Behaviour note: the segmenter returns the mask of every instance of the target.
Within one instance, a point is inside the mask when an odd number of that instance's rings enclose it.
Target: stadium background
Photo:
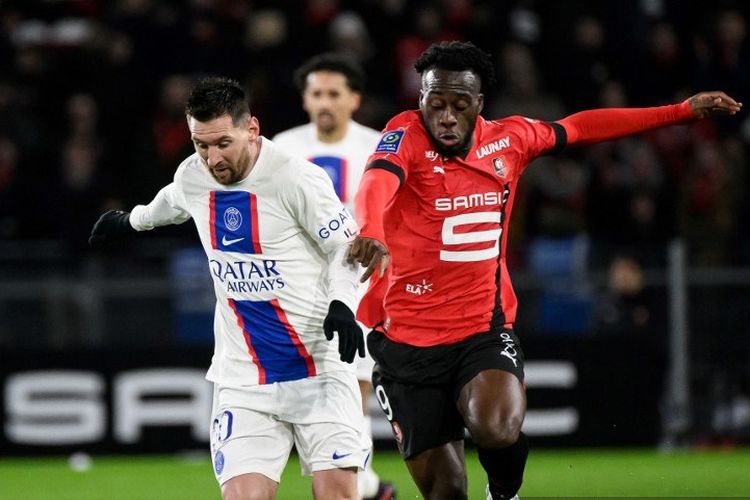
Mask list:
[[[205,449],[202,422],[206,387],[200,380],[210,357],[212,290],[191,224],[146,235],[109,254],[94,253],[85,246],[89,230],[101,211],[150,200],[192,148],[181,108],[191,79],[217,72],[239,79],[251,93],[251,106],[266,137],[307,120],[290,78],[295,67],[309,56],[324,50],[347,51],[363,63],[369,81],[358,120],[379,130],[396,111],[415,107],[419,82],[411,67],[415,58],[434,40],[469,39],[494,56],[500,83],[488,92],[484,115],[491,118],[515,114],[553,120],[582,109],[604,106],[644,106],[676,102],[702,90],[723,90],[741,101],[748,101],[750,78],[747,25],[750,7],[739,1],[690,2],[662,0],[568,1],[242,0],[62,0],[28,1],[0,0],[0,413],[0,499],[5,480],[40,456],[167,453]],[[750,442],[750,202],[747,195],[750,118],[746,110],[736,116],[666,129],[537,161],[523,180],[510,232],[509,259],[520,302],[518,329],[530,362],[528,431],[535,446],[563,456],[581,447],[633,447],[665,451],[737,448]],[[388,424],[382,419],[375,423],[379,448],[392,449]],[[728,481],[733,495],[750,494],[748,481]],[[565,494],[552,485],[533,494]],[[694,476],[686,466],[677,482]],[[212,478],[206,465],[198,473]]]

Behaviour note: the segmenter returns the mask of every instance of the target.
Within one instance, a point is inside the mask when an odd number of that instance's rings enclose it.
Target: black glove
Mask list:
[[[130,213],[118,210],[116,211],[112,210],[105,213],[100,217],[93,227],[88,242],[91,247],[98,248],[104,247],[116,242],[131,234],[136,233],[136,230],[132,228],[129,221]]]
[[[334,332],[338,332],[340,359],[345,362],[352,363],[357,351],[360,357],[365,357],[365,350],[363,334],[361,329],[356,322],[353,312],[343,303],[337,300],[333,300],[330,304],[328,314],[324,321],[324,331],[326,339],[330,341],[333,340]]]

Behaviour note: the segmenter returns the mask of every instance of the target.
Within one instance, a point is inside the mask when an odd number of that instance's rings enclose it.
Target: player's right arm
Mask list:
[[[154,199],[148,205],[139,205],[133,208],[132,212],[119,211],[109,211],[103,214],[95,224],[89,238],[89,244],[95,248],[107,246],[117,242],[138,231],[150,230],[156,227],[172,224],[180,224],[190,219],[190,215],[185,208],[185,204],[178,191],[177,184],[174,182],[161,189]]]
[[[396,116],[388,123],[374,152],[369,158],[354,201],[355,211],[361,230],[349,250],[348,259],[352,262],[358,262],[366,269],[359,281],[365,283],[377,268],[381,278],[389,264],[389,255],[385,239],[383,215],[388,205],[406,179],[408,168],[408,147],[406,143],[406,137],[408,133],[409,111]]]
[[[154,199],[147,205],[138,205],[134,207],[130,215],[130,225],[137,231],[144,231],[165,225],[182,224],[192,217],[185,208],[176,183],[174,182],[161,189]]]
[[[383,214],[388,203],[395,195],[400,185],[399,178],[386,170],[375,168],[368,168],[363,176],[357,193],[355,197],[355,210],[362,226],[349,251],[348,260],[358,262],[366,269],[361,278],[361,282],[366,282],[376,269],[380,267],[379,274],[382,278],[389,261],[389,256],[385,241],[383,225]]]

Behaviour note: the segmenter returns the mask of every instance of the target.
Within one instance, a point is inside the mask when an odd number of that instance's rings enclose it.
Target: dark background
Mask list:
[[[357,120],[379,130],[396,112],[416,107],[419,82],[411,64],[433,41],[471,40],[494,57],[499,84],[486,92],[485,118],[518,114],[550,121],[592,107],[650,106],[678,102],[702,90],[723,90],[750,106],[749,4],[742,1],[612,0],[606,1],[344,0],[112,0],[0,0],[0,363],[15,370],[47,367],[41,359],[59,359],[62,366],[96,369],[81,352],[117,352],[145,364],[183,348],[197,349],[207,365],[211,347],[210,316],[213,298],[203,259],[191,249],[197,243],[192,223],[153,232],[106,254],[90,251],[85,241],[101,211],[148,202],[192,149],[182,107],[192,80],[209,73],[236,77],[246,88],[266,138],[307,120],[291,78],[294,69],[309,56],[325,50],[349,52],[366,68],[367,88]],[[749,114],[746,109],[737,115],[668,128],[535,161],[522,180],[511,225],[508,258],[520,301],[517,330],[530,359],[543,359],[553,347],[578,363],[580,384],[595,391],[582,399],[591,407],[605,405],[622,413],[641,407],[649,422],[643,435],[631,434],[634,443],[657,441],[664,404],[664,375],[669,367],[669,314],[668,244],[679,240],[687,250],[691,415],[688,438],[694,444],[738,444],[750,439],[750,279]],[[618,380],[647,380],[656,395],[641,401],[586,371],[610,362]],[[612,434],[602,427],[590,435],[611,443]],[[639,346],[637,359],[625,346]]]

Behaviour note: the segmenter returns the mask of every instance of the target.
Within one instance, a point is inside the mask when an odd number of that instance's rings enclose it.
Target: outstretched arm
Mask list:
[[[613,108],[597,109],[576,113],[556,122],[563,126],[567,134],[567,145],[585,145],[615,139],[668,125],[678,124],[717,115],[735,115],[743,106],[722,91],[699,93],[678,104],[647,108]]]
[[[156,227],[173,224],[182,224],[191,218],[190,214],[185,210],[182,207],[176,185],[171,183],[160,190],[154,199],[147,205],[139,205],[134,208],[130,216],[130,223],[133,228],[138,231],[150,230]]]
[[[173,183],[162,189],[148,205],[137,205],[132,212],[116,211],[109,211],[103,214],[95,224],[89,238],[89,244],[95,248],[108,246],[116,243],[137,231],[151,230],[155,227],[170,224],[180,224],[190,219],[190,214],[181,208],[177,201],[176,189]]]

